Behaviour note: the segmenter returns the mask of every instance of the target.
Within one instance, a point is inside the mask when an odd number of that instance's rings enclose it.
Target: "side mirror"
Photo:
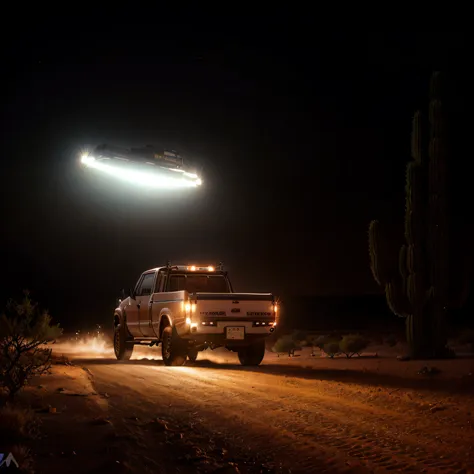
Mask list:
[[[127,297],[124,289],[122,289],[120,295],[120,299],[123,300]]]
[[[136,295],[135,296],[134,291],[131,287],[129,290],[129,294],[130,298],[134,300]]]

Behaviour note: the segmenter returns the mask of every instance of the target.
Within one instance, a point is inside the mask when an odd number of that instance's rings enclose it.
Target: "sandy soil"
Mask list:
[[[182,367],[164,367],[159,359],[159,350],[139,349],[131,362],[120,363],[113,359],[111,347],[105,345],[101,347],[56,346],[56,353],[67,352],[75,367],[63,366],[64,373],[82,374],[79,383],[89,395],[75,398],[87,404],[87,412],[78,406],[82,419],[89,418],[88,432],[95,441],[75,450],[74,458],[80,467],[86,458],[103,453],[101,465],[120,472],[319,472],[474,472],[472,412],[474,397],[472,374],[474,360],[465,358],[452,361],[420,362],[400,362],[376,347],[379,357],[329,359],[310,356],[309,350],[301,351],[300,357],[290,358],[267,353],[264,363],[258,368],[240,368],[234,354],[225,351],[203,352],[196,363]],[[38,465],[49,468],[37,472],[65,472],[54,467],[55,456],[46,463],[38,456]],[[442,372],[434,377],[416,373],[424,366],[436,366]],[[99,410],[105,422],[93,424],[91,420],[100,418]],[[84,425],[79,424],[76,431],[84,433]],[[100,466],[92,465],[87,473]]]

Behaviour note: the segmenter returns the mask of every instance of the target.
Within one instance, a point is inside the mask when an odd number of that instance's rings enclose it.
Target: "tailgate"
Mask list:
[[[231,321],[274,318],[273,305],[273,295],[270,293],[196,293],[190,297],[197,302],[196,315],[199,319],[212,320],[233,320]]]

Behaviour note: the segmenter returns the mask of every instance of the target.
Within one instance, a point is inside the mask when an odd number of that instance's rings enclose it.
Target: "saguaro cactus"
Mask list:
[[[428,123],[426,123],[421,112],[417,111],[414,116],[413,121],[411,154],[413,159],[407,164],[406,175],[406,183],[405,244],[401,246],[398,257],[398,265],[385,247],[380,225],[376,220],[371,222],[369,228],[369,248],[371,268],[375,279],[384,288],[388,305],[393,313],[406,319],[406,330],[411,358],[424,358],[445,357],[451,353],[446,346],[446,316],[453,299],[450,291],[455,285],[450,284],[451,268],[450,263],[447,194],[448,151],[446,121],[440,91],[440,73],[434,73],[431,79]]]

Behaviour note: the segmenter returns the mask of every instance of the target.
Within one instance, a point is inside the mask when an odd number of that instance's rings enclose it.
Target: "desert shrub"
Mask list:
[[[360,335],[356,334],[351,334],[343,336],[339,343],[339,347],[341,352],[345,354],[348,358],[354,356],[352,355],[358,354],[368,346],[369,342],[367,339]]]
[[[41,311],[36,303],[29,298],[29,293],[25,292],[23,300],[19,303],[13,300],[8,303],[5,312],[0,319],[0,387],[6,391],[10,398],[14,397],[17,392],[26,385],[33,376],[45,373],[50,368],[51,350],[42,346],[60,336],[62,331],[59,326],[51,324],[51,317],[47,311]]]
[[[295,342],[297,346],[306,346],[307,344],[308,338],[308,334],[306,331],[300,330],[296,330],[292,333],[292,337]]]
[[[9,450],[18,464],[18,471],[11,462],[10,467],[7,467],[8,470],[12,470],[12,472],[18,472],[24,474],[35,474],[34,465],[34,461],[33,456],[30,450],[26,446],[22,445],[13,445]],[[7,456],[6,452],[4,456]]]
[[[330,342],[333,342],[330,335],[320,335],[318,336],[312,336],[311,341],[311,345],[320,349],[320,350],[324,350],[324,346]]]
[[[277,340],[273,346],[272,351],[278,353],[285,353],[287,352],[289,356],[293,354],[295,350],[301,349],[301,345],[298,344],[293,337],[293,335],[284,335]]]
[[[321,351],[323,349],[318,345],[320,336],[314,335],[308,335],[306,341],[306,345],[310,347],[311,347],[311,355],[315,355],[314,351],[316,347],[317,348],[320,348]]]
[[[339,344],[338,342],[329,342],[324,345],[323,349],[326,354],[331,358],[340,353],[340,349]]]
[[[394,347],[397,343],[398,342],[397,337],[393,334],[389,334],[385,339],[385,343],[390,347]]]
[[[340,335],[339,335],[335,333],[334,333],[329,334],[316,336],[314,336],[314,346],[320,348],[318,349],[324,350],[324,346],[329,343],[338,343],[341,339]]]
[[[465,329],[459,336],[458,340],[459,344],[464,345],[469,345],[472,352],[474,352],[474,330],[472,329]]]
[[[0,445],[20,442],[30,438],[36,437],[38,430],[38,420],[34,415],[33,410],[18,407],[10,404],[7,404],[0,409]]]

